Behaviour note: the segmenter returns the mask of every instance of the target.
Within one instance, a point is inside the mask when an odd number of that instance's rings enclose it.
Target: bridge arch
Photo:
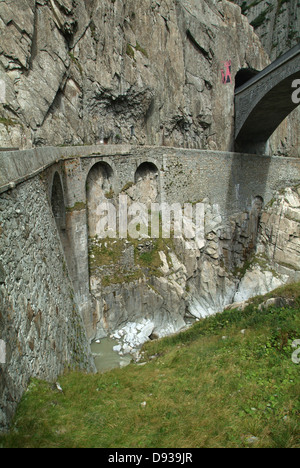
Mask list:
[[[295,80],[300,78],[300,44],[299,44],[289,51],[245,83],[236,88],[235,93],[235,134],[236,150],[240,152],[257,152],[264,153],[266,146],[268,140],[279,125],[299,104],[293,101],[292,96],[293,90],[292,85]]]
[[[134,182],[135,180],[135,196],[136,200],[147,205],[158,201],[158,198],[160,194],[159,170],[157,166],[152,162],[146,161],[139,165],[135,173]]]
[[[159,173],[159,170],[157,166],[152,162],[147,161],[142,163],[138,166],[138,167],[135,173],[135,183],[136,183],[141,179],[148,177],[154,177],[152,178],[158,177]]]
[[[88,227],[88,233],[90,237],[94,237],[100,234],[99,225],[102,216],[101,205],[102,207],[115,197],[113,189],[114,183],[114,172],[111,166],[107,162],[99,161],[93,165],[88,174],[86,182],[87,215]]]

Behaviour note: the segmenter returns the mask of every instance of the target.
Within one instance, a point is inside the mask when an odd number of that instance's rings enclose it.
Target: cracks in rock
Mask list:
[[[9,70],[16,70],[14,69],[21,70],[22,72],[26,72],[28,68],[28,64],[27,63],[25,64],[20,61],[21,60],[14,55],[13,55],[4,51],[3,50],[0,54],[1,57],[1,55],[10,61],[9,68],[8,66]],[[23,29],[12,19],[11,18],[6,25],[7,28],[12,27],[16,29],[17,33],[29,43],[31,42],[31,37],[29,33],[23,28]]]
[[[209,63],[211,63],[212,59],[212,54],[211,49],[209,52],[206,50],[201,46],[200,45],[194,37],[189,28],[186,32],[187,37],[190,42],[198,52],[200,52]]]
[[[177,4],[181,6],[189,15],[197,20],[198,20],[197,16],[190,11],[186,6],[182,4],[178,1]]]
[[[93,111],[100,111],[103,116],[109,114],[115,116],[123,117],[127,122],[132,118],[135,122],[139,117],[146,116],[153,99],[153,90],[150,88],[146,88],[142,90],[136,89],[135,86],[131,86],[124,94],[114,94],[112,90],[99,87],[98,93],[94,96],[93,102],[90,106]]]
[[[54,1],[57,6],[57,7],[63,14],[67,16],[71,16],[73,13],[73,9],[69,9],[66,5],[62,3],[57,0],[54,0]]]
[[[168,18],[162,15],[161,16],[163,19],[165,23],[166,28],[168,32],[169,33],[170,33],[170,29],[168,24],[169,20]]]
[[[28,71],[26,67],[22,64],[20,60],[16,57],[6,53],[0,53],[0,56],[2,56],[9,60],[10,62],[9,67],[8,67],[10,71],[14,70],[18,70],[22,72],[22,73],[26,73]]]
[[[33,62],[35,58],[37,55],[37,41],[38,33],[37,35],[38,25],[38,7],[37,2],[35,2],[34,17],[33,31],[31,49],[30,56],[28,64],[28,71],[33,69]]]
[[[8,27],[12,25],[16,28],[16,30],[22,35],[26,35],[30,40],[30,36],[27,31],[19,27],[19,25],[12,19],[5,25]]]
[[[74,37],[78,29],[78,21],[72,17],[73,11],[68,9],[61,4],[56,0],[50,0],[50,8],[52,11],[54,18],[55,25],[63,36],[67,43],[69,49],[73,48]],[[60,15],[66,16],[70,18],[70,21],[63,21],[63,18],[60,17]]]
[[[85,35],[88,29],[90,28],[93,21],[91,20],[87,25],[86,27],[80,36],[75,40],[73,40],[73,42],[72,46],[70,50],[74,49],[74,48],[78,43]]]
[[[55,107],[59,108],[59,103],[61,98],[62,92],[62,87],[63,89],[62,83],[64,83],[66,81],[67,77],[65,74],[60,85],[51,104],[49,106],[47,111],[44,116],[42,121],[39,126],[42,127],[49,116],[54,111]]]

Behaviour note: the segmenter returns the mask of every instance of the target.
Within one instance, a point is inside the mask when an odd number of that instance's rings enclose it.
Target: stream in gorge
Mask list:
[[[128,355],[120,356],[118,352],[114,351],[114,347],[118,345],[117,341],[108,337],[100,340],[100,342],[93,342],[91,345],[91,351],[94,358],[95,365],[98,372],[101,373],[106,372],[115,368],[120,368],[125,367],[130,364],[132,360],[132,356]]]

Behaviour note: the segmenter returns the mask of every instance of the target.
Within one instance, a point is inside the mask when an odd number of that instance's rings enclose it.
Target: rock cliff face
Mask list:
[[[81,2],[66,0],[1,2],[0,18],[1,38],[0,52],[1,78],[6,90],[5,102],[1,105],[0,132],[1,146],[15,146],[81,144],[98,142],[109,143],[130,142],[134,144],[164,145],[226,150],[232,149],[234,120],[233,98],[235,73],[242,68],[262,69],[270,60],[245,16],[241,15],[240,8],[227,0],[176,0],[108,1],[92,0]],[[103,322],[100,328],[107,329],[105,310],[111,310],[108,330],[134,319],[127,310],[148,316],[154,310],[164,310],[164,316],[158,319],[162,332],[170,310],[178,310],[176,329],[183,324],[185,314],[197,317],[219,310],[237,294],[237,279],[233,269],[241,269],[255,249],[257,232],[257,208],[228,221],[208,200],[205,204],[206,226],[202,246],[196,245],[186,254],[183,239],[175,245],[134,244],[114,246],[112,250],[121,254],[115,262],[95,261],[91,283],[94,294],[99,300],[99,320]],[[127,192],[134,201],[143,201],[146,193],[155,199],[158,192],[152,182],[156,178],[146,171]],[[102,191],[109,186],[109,173],[103,173],[100,186],[95,186],[89,194],[91,211],[94,197],[108,196]],[[287,2],[281,2],[275,18],[283,17]],[[91,246],[91,256],[104,249],[95,242]],[[243,12],[252,11],[254,4],[242,2]],[[97,226],[90,225],[91,239],[97,236]],[[125,279],[122,268],[117,268],[121,260],[128,270]],[[288,7],[289,20],[294,18],[296,11]],[[137,274],[137,265],[144,268],[143,275]],[[296,34],[289,33],[288,38],[295,40]],[[224,79],[226,69],[231,73]],[[253,2],[261,7],[264,2]],[[269,7],[267,15],[275,10]]]
[[[6,83],[6,101],[0,108],[0,146],[28,147],[42,145],[84,144],[98,142],[129,142],[139,144],[163,145],[227,150],[232,148],[234,75],[239,69],[248,66],[261,70],[269,60],[257,37],[238,7],[225,0],[172,0],[112,1],[92,0],[81,2],[66,0],[15,0],[1,3],[0,14],[1,43],[0,48],[0,78]],[[232,82],[222,83],[222,69],[227,61],[231,61]]]
[[[234,3],[238,4],[241,8],[242,13],[247,17],[249,22],[254,28],[256,33],[260,38],[263,46],[273,61],[300,41],[300,23],[299,2],[296,0],[273,0],[269,1],[265,0],[234,0]]]
[[[151,337],[163,337],[184,328],[195,320],[219,312],[232,303],[245,301],[256,295],[264,294],[287,282],[299,279],[300,259],[299,236],[300,206],[299,187],[295,186],[274,194],[273,198],[266,207],[262,198],[258,196],[252,200],[252,206],[244,212],[226,216],[217,204],[212,205],[207,198],[198,203],[202,210],[203,216],[197,229],[193,226],[191,231],[195,234],[188,237],[183,233],[175,238],[176,216],[171,224],[171,237],[165,238],[162,234],[155,239],[148,235],[148,229],[136,239],[130,238],[100,239],[98,209],[91,203],[89,207],[89,221],[90,242],[89,251],[91,292],[97,301],[97,312],[95,318],[98,339],[110,333],[122,343],[121,352],[134,352],[138,346]],[[142,201],[147,186],[147,192],[152,194],[152,202],[157,202],[157,184],[154,171],[149,170],[141,172],[135,183],[123,189],[129,200],[128,204]],[[92,173],[90,184],[91,194],[101,179],[105,191],[105,177],[94,178]],[[118,202],[112,195],[110,202],[116,206]],[[188,219],[183,216],[183,225],[188,225]],[[105,194],[98,190],[98,200]]]

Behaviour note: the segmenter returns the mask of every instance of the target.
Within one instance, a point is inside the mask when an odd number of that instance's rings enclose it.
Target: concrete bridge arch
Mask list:
[[[250,153],[265,153],[267,141],[279,125],[299,104],[291,99],[294,90],[292,86],[295,80],[300,78],[300,43],[263,70],[235,89],[235,136],[236,150],[240,152]],[[236,76],[240,78],[241,74]]]

